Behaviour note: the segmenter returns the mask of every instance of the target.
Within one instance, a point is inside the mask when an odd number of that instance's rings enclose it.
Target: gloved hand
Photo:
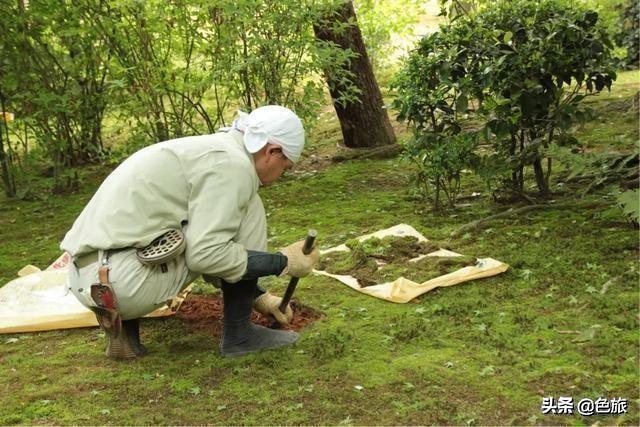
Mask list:
[[[255,299],[253,306],[258,312],[265,316],[272,316],[279,323],[283,325],[289,323],[293,317],[293,312],[289,304],[283,314],[278,307],[283,299],[266,292]]]
[[[280,252],[287,257],[288,261],[287,265],[280,275],[281,276],[287,275],[293,277],[304,277],[310,274],[316,264],[318,263],[320,256],[319,250],[315,246],[309,255],[304,255],[302,251],[304,244],[304,240],[301,240],[282,249]]]

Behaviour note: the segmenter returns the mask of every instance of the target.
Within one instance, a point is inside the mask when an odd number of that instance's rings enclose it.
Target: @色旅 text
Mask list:
[[[578,414],[583,416],[602,415],[617,415],[627,413],[628,406],[627,399],[618,397],[618,398],[607,399],[602,397],[595,399],[584,398],[576,402],[573,397],[544,397],[542,401],[541,410],[543,414],[563,415]]]

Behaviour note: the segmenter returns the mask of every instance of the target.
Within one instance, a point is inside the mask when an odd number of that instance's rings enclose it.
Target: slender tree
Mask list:
[[[324,15],[314,26],[314,33],[320,41],[336,45],[346,51],[351,51],[358,54],[345,63],[343,71],[339,73],[331,69],[325,69],[325,75],[329,89],[340,123],[345,146],[353,148],[371,147],[395,143],[395,136],[385,109],[383,100],[371,66],[357,21],[352,1],[345,1],[339,7]],[[348,79],[343,78],[347,70]]]
[[[7,197],[11,198],[15,197],[17,193],[14,168],[12,158],[11,148],[9,140],[9,135],[7,127],[7,123],[9,115],[5,110],[4,95],[0,91],[0,173],[4,190]],[[5,139],[3,135],[3,131],[6,136],[6,144],[7,148],[5,150]]]

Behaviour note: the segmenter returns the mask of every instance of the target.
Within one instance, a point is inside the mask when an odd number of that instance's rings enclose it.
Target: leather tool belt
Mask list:
[[[184,252],[186,246],[186,242],[183,232],[177,229],[172,229],[156,238],[147,246],[137,250],[136,254],[138,259],[142,264],[149,265],[163,265],[177,257]]]
[[[115,338],[121,333],[122,327],[122,320],[118,310],[118,304],[116,295],[109,281],[108,251],[105,251],[98,272],[99,283],[92,284],[90,288],[92,298],[97,307],[90,307],[96,315],[98,322],[107,334]]]

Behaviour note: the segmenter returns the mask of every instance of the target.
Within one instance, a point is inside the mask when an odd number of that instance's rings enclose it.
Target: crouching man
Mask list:
[[[246,114],[242,113],[232,126],[212,135],[188,137],[158,143],[134,153],[108,176],[76,220],[60,246],[71,254],[74,261],[69,273],[69,288],[82,304],[94,311],[108,338],[106,354],[112,358],[134,358],[144,355],[146,351],[139,338],[139,318],[161,306],[201,275],[207,280],[221,282],[224,304],[223,333],[219,347],[223,356],[237,356],[294,343],[299,336],[294,332],[264,328],[249,321],[252,307],[284,324],[292,319],[290,306],[283,315],[278,308],[281,299],[257,287],[258,278],[271,275],[303,277],[311,272],[319,257],[317,249],[307,256],[302,253],[303,242],[297,242],[276,253],[266,253],[266,216],[258,191],[259,185],[271,185],[298,160],[304,145],[304,131],[301,121],[291,110],[278,106],[265,106]]]

